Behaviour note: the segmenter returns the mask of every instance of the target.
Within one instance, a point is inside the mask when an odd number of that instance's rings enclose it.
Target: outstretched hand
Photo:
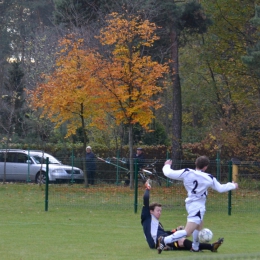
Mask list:
[[[172,233],[176,233],[175,232],[180,230],[184,230],[186,228],[183,226],[178,226],[177,228],[172,230]]]
[[[183,230],[186,228],[184,226],[179,226],[175,229],[178,230],[176,231]]]
[[[151,188],[151,186],[149,182],[149,178],[145,183],[145,185],[146,189],[150,190]]]
[[[163,164],[166,165],[172,165],[172,160],[168,160]]]
[[[232,180],[233,185],[234,183],[237,190],[238,188],[238,183],[236,183],[233,181]]]

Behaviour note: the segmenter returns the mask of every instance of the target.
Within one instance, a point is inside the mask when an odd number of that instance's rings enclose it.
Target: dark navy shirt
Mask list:
[[[156,248],[157,241],[160,236],[164,236],[164,237],[169,235],[173,233],[170,231],[165,231],[162,225],[158,220],[154,222],[155,218],[150,214],[149,204],[149,200],[150,192],[147,188],[146,190],[143,197],[143,206],[141,216],[141,223],[143,227],[143,231],[146,238],[146,240],[150,248],[152,249]],[[157,235],[154,242],[153,234]]]
[[[94,153],[90,152],[91,153],[86,153],[86,170],[89,171],[95,171],[96,169],[96,164],[95,159],[96,161]]]

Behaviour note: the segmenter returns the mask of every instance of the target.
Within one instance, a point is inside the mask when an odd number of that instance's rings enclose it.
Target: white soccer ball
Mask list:
[[[213,237],[213,234],[211,230],[207,228],[203,228],[200,232],[199,230],[198,238],[199,236],[199,242],[203,243],[207,243],[211,241]]]

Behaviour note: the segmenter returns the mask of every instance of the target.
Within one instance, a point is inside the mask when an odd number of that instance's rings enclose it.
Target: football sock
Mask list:
[[[188,240],[190,239],[185,239],[183,243],[184,247],[188,250],[190,250],[192,247],[192,241]]]
[[[192,234],[193,238],[192,248],[197,251],[198,249],[199,251],[199,242],[198,235],[199,231],[198,230],[194,230]]]
[[[199,246],[199,250],[210,250],[212,249],[212,245],[208,243],[200,243]],[[190,250],[192,247],[192,241],[188,240],[190,239],[185,239],[183,243],[183,244],[185,248],[185,249]]]
[[[173,242],[177,241],[181,238],[185,237],[187,234],[188,233],[184,230],[181,230],[177,231],[173,234],[164,238],[164,240],[165,244],[169,244]]]
[[[207,250],[211,250],[212,249],[212,245],[208,243],[200,243],[199,246],[199,250],[205,250],[203,249]]]

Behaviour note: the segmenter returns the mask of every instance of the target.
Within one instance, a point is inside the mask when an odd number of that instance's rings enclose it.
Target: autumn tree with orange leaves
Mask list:
[[[96,57],[94,51],[83,50],[83,39],[76,40],[74,35],[69,35],[59,43],[61,48],[56,61],[56,67],[54,71],[51,75],[43,75],[44,79],[44,83],[39,84],[37,88],[30,93],[33,107],[42,111],[41,116],[49,118],[58,127],[66,122],[67,128],[67,137],[68,137],[75,133],[77,129],[81,128],[83,131],[84,144],[83,150],[85,150],[87,140],[86,127],[92,125],[102,127],[103,125],[101,121],[104,113],[100,108],[96,96],[96,80],[92,74],[94,71],[92,65],[93,61]],[[84,164],[85,183],[87,186],[87,178]]]
[[[100,35],[97,37],[103,45],[111,45],[112,51],[107,59],[104,55],[97,65],[98,69],[97,76],[101,86],[104,90],[105,95],[100,95],[101,104],[105,105],[106,110],[112,112],[115,117],[118,124],[123,123],[129,127],[129,144],[130,166],[130,188],[133,188],[133,125],[138,123],[146,129],[154,117],[153,110],[157,109],[161,106],[156,95],[163,90],[163,77],[168,72],[168,68],[167,64],[162,65],[155,61],[149,56],[144,55],[145,50],[153,45],[158,38],[155,33],[156,25],[146,20],[144,21],[139,17],[124,16],[117,13],[111,13],[107,21],[107,26],[101,30]]]
[[[50,118],[58,126],[66,122],[68,125],[68,131],[67,136],[71,135],[79,128],[85,129],[90,126],[95,126],[101,128],[104,124],[106,113],[112,114],[118,124],[126,124],[129,128],[130,180],[130,188],[133,188],[133,125],[138,123],[148,130],[148,126],[154,117],[153,110],[157,109],[161,106],[156,95],[163,90],[164,86],[163,76],[168,72],[168,68],[167,64],[162,65],[155,61],[149,56],[144,55],[145,49],[151,47],[154,41],[158,39],[155,33],[156,25],[147,20],[143,21],[138,17],[124,17],[116,13],[112,13],[107,20],[107,26],[102,29],[98,38],[103,45],[107,45],[111,51],[101,54],[94,50],[87,49],[83,48],[82,40],[77,40],[67,37],[60,42],[62,47],[57,60],[55,71],[50,75],[45,76],[45,82],[39,85],[37,89],[31,93],[34,108],[42,108],[42,115]]]

